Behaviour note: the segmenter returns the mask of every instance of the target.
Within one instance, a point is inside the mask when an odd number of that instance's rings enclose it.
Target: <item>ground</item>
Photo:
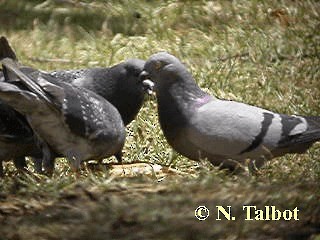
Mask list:
[[[74,176],[65,159],[59,159],[53,177],[49,177],[33,174],[32,163],[28,162],[30,174],[18,173],[10,162],[5,163],[6,176],[0,180],[0,239],[225,239],[320,239],[320,144],[315,144],[306,154],[285,156],[269,161],[258,173],[237,175],[218,170],[205,161],[195,162],[181,156],[173,151],[165,140],[158,123],[155,98],[149,95],[136,119],[128,126],[123,165],[114,165],[115,158],[106,159],[107,166],[95,170],[83,169],[80,176]],[[7,36],[22,63],[44,70],[81,68],[91,66],[109,66],[133,57],[145,59],[157,51],[165,50],[175,55],[185,63],[202,89],[218,97],[248,103],[286,114],[320,115],[320,4],[316,1],[162,1],[107,1],[47,0],[19,1],[5,0],[0,2],[0,34]],[[279,211],[299,209],[298,220],[247,220],[243,206],[255,206],[259,209],[274,205]],[[228,220],[223,216],[217,221],[217,206],[230,207],[235,220]],[[209,218],[200,222],[195,216],[195,209],[199,206],[206,206],[210,211]]]

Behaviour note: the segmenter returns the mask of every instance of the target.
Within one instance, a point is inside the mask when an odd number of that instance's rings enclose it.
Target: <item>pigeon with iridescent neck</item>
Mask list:
[[[176,57],[165,52],[161,52],[153,55],[147,60],[140,78],[154,81],[157,100],[160,125],[169,144],[179,153],[193,160],[207,159],[215,165],[233,170],[237,168],[249,158],[252,165],[260,168],[266,160],[289,153],[303,153],[314,143],[320,140],[320,117],[291,116],[272,112],[261,108],[234,101],[222,100],[208,94],[199,88],[189,71]]]

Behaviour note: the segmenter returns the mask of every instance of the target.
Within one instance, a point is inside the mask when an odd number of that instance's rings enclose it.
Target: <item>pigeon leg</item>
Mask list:
[[[122,163],[122,159],[123,155],[122,150],[120,151],[119,152],[115,154],[116,160],[117,158],[118,163]]]
[[[67,158],[70,164],[72,172],[75,173],[75,177],[78,178],[81,176],[80,171],[80,167],[82,160],[81,162],[80,158],[74,157],[74,156],[70,158],[68,156]]]
[[[42,164],[42,158],[34,157],[32,157],[32,160],[34,165],[34,169],[36,173],[41,173],[39,174],[43,173]]]
[[[23,171],[27,169],[27,166],[26,161],[24,156],[22,157],[18,157],[13,159],[14,164],[17,169]]]
[[[3,167],[2,162],[2,160],[0,160],[0,178],[4,177]]]
[[[70,164],[72,171],[78,174],[79,172],[81,163],[83,158],[80,155],[82,154],[78,154],[74,152],[76,151],[71,150],[70,149],[66,155],[66,157]]]
[[[55,158],[58,156],[52,152],[50,152],[50,154],[43,159],[43,167],[45,172],[48,176],[52,176],[54,170],[55,162]]]

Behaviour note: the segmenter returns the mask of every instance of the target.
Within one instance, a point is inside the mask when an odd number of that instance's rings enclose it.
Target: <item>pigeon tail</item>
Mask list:
[[[306,116],[308,117],[304,117],[307,121],[309,125],[309,128],[314,129],[320,129],[320,116]]]
[[[303,153],[316,142],[320,140],[320,117],[316,116],[306,116],[304,117],[303,117],[307,123],[308,127],[304,132],[290,136],[290,135],[285,138],[282,139],[279,143],[278,148],[275,152],[279,151],[281,153],[286,148],[286,152],[293,153]]]
[[[38,107],[37,104],[40,104],[39,99],[36,95],[27,91],[22,90],[18,87],[13,84],[5,82],[0,82],[0,99],[15,109],[23,114],[27,114],[33,111],[35,107]]]
[[[4,59],[5,58],[10,58],[14,60],[17,60],[16,54],[15,53],[11,47],[10,46],[7,39],[3,36],[1,36],[0,39],[0,60]]]
[[[12,77],[17,77],[20,81],[23,84],[32,92],[36,94],[48,103],[52,104],[52,102],[47,96],[47,95],[39,85],[31,78],[21,71],[21,70],[17,62],[9,58],[6,58],[1,60],[2,64],[6,70],[7,74],[3,75],[5,76],[5,81],[10,82]]]
[[[320,117],[318,116],[306,116],[304,117],[308,124],[308,129],[298,137],[297,136],[296,142],[299,143],[313,143],[320,140]]]
[[[306,132],[303,135],[302,133],[301,141],[313,143],[320,140],[320,116],[307,116],[303,118],[305,118],[308,124],[308,128]]]

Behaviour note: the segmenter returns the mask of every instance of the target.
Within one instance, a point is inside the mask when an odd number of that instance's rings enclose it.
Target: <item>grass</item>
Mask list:
[[[205,161],[200,163],[189,160],[173,152],[166,142],[158,124],[155,98],[148,97],[136,120],[129,125],[125,151],[124,162],[129,163],[140,161],[171,167],[161,172],[152,171],[147,174],[135,174],[121,177],[105,169],[93,172],[84,170],[79,178],[73,175],[64,159],[59,160],[53,177],[18,174],[10,162],[5,164],[6,177],[0,180],[0,239],[141,239],[145,238],[172,239],[320,239],[320,147],[317,143],[304,155],[289,155],[269,161],[256,176],[232,176],[211,166]],[[44,70],[112,65],[131,57],[146,59],[155,52],[165,50],[177,56],[186,64],[202,88],[218,97],[240,101],[288,114],[320,115],[320,4],[315,1],[165,1],[76,1],[13,1],[5,0],[0,2],[0,34],[7,36],[23,63]],[[255,205],[260,208],[272,204],[281,210],[299,208],[299,221],[245,221],[245,214],[242,210],[243,205]],[[217,205],[232,206],[232,212],[236,217],[236,221],[216,220],[215,210]],[[206,205],[211,211],[207,221],[198,221],[194,216],[194,209],[200,205]]]

